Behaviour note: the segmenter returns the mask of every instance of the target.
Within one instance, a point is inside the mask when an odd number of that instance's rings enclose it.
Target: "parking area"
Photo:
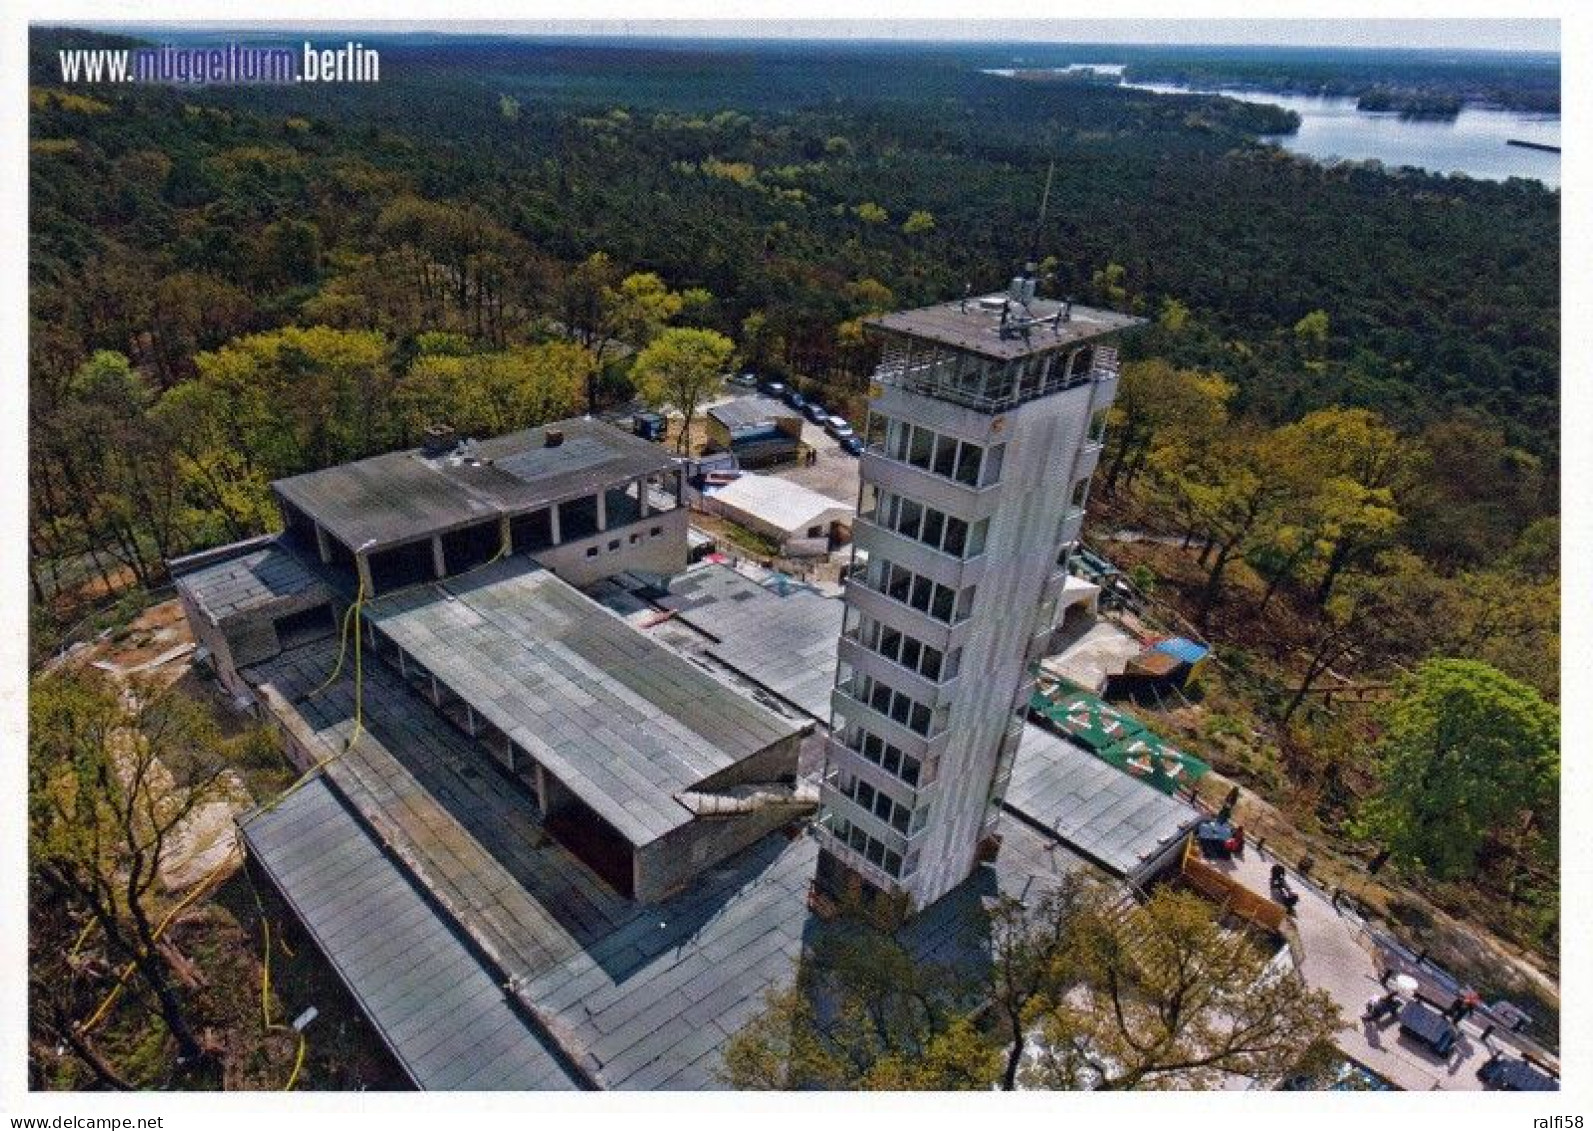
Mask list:
[[[814,423],[804,414],[801,437],[803,445],[814,453],[814,463],[808,464],[802,460],[764,468],[765,473],[784,478],[849,505],[857,504],[859,485],[859,460],[842,449],[837,441],[821,426]],[[698,411],[706,413],[708,408],[757,393],[755,389],[726,383],[723,390],[704,402]]]
[[[801,463],[769,469],[770,473],[800,484],[805,487],[850,505],[857,504],[859,485],[859,460],[840,448],[835,440],[822,429],[804,421],[802,441],[815,452],[815,462],[810,465]]]

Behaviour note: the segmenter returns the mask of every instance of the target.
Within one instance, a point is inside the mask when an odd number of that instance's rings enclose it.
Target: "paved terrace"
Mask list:
[[[797,827],[770,836],[702,876],[686,891],[656,906],[639,905],[621,898],[543,832],[535,804],[519,784],[397,677],[374,662],[365,667],[365,729],[350,751],[340,755],[353,728],[351,686],[346,678],[315,699],[302,699],[332,670],[336,640],[307,645],[248,672],[310,759],[331,759],[322,773],[369,832],[437,904],[437,913],[468,937],[496,984],[511,986],[520,1005],[586,1084],[604,1088],[702,1089],[723,1086],[718,1074],[724,1044],[760,1010],[765,991],[790,985],[804,947],[824,925],[805,905],[818,846]],[[998,891],[1030,896],[1063,874],[1091,867],[1059,842],[1014,823],[998,860],[910,925],[906,939],[928,961],[977,963],[983,960],[983,897]],[[330,940],[334,950],[351,942],[345,934]]]
[[[1300,975],[1314,988],[1326,990],[1339,1005],[1346,1020],[1336,1042],[1342,1051],[1404,1090],[1482,1090],[1476,1071],[1493,1052],[1480,1040],[1480,1029],[1469,1021],[1461,1025],[1462,1038],[1447,1061],[1400,1033],[1397,1022],[1386,1020],[1376,1025],[1360,1020],[1368,998],[1385,992],[1361,922],[1349,912],[1338,910],[1320,890],[1295,878],[1291,885],[1300,897],[1291,920],[1298,934]],[[1240,859],[1207,861],[1258,893],[1268,892],[1273,858],[1251,846]]]

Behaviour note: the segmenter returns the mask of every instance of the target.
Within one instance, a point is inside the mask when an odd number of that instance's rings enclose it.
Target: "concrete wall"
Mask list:
[[[233,656],[230,644],[226,635],[219,627],[211,624],[200,611],[190,596],[179,587],[179,597],[190,629],[198,645],[209,651],[212,665],[222,685],[233,695],[249,695],[250,690],[237,671],[238,665]]]
[[[745,848],[804,812],[798,806],[775,806],[762,811],[731,816],[700,817],[636,851],[635,898],[644,902],[655,902],[677,890],[705,870]],[[701,791],[711,792],[735,785],[777,782],[795,777],[802,734],[795,734],[703,781]]]
[[[683,506],[670,511],[651,514],[625,526],[537,552],[532,555],[536,561],[565,581],[579,588],[626,571],[636,571],[670,575],[684,571],[687,565],[687,542],[688,510]],[[619,547],[610,550],[610,544],[616,540]],[[655,527],[661,530],[656,536],[651,533]]]
[[[724,817],[700,817],[635,852],[635,898],[642,902],[658,902],[684,887],[701,873],[752,844],[794,819],[800,813],[795,807],[773,807],[758,812]]]

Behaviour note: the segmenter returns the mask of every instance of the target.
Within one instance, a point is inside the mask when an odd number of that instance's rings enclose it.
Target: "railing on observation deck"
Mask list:
[[[1096,382],[1116,378],[1120,367],[1115,347],[1093,346],[1089,367],[1077,372],[1070,372],[1055,363],[1066,358],[1059,353],[1041,378],[1035,379],[1020,368],[1038,359],[999,364],[957,351],[899,339],[886,342],[872,380],[987,413],[1006,411],[1033,400]]]

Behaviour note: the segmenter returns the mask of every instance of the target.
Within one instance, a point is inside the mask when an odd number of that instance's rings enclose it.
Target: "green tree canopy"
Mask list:
[[[1382,790],[1363,805],[1361,830],[1383,841],[1394,853],[1438,878],[1459,878],[1476,872],[1479,851],[1490,841],[1519,852],[1544,820],[1554,812],[1558,788],[1560,728],[1558,711],[1530,687],[1477,660],[1443,659],[1424,661],[1404,683],[1400,697],[1391,705],[1377,758]]]
[[[631,378],[643,399],[655,406],[671,405],[681,412],[684,419],[678,444],[681,451],[686,452],[690,427],[702,398],[715,388],[730,364],[734,351],[733,341],[710,329],[673,328],[663,331],[638,354],[631,372]]]
[[[1268,949],[1219,925],[1210,905],[1192,893],[1162,887],[1146,902],[1124,912],[1114,899],[1099,898],[1076,913],[1067,951],[1080,965],[1083,975],[1070,991],[1053,997],[1039,1013],[1039,1056],[1021,1077],[1031,1086],[1076,1089],[1216,1088],[1236,1076],[1272,1083],[1289,1071],[1310,1046],[1333,1037],[1339,1026],[1339,1008],[1325,991],[1308,989],[1292,969],[1275,969]]]

